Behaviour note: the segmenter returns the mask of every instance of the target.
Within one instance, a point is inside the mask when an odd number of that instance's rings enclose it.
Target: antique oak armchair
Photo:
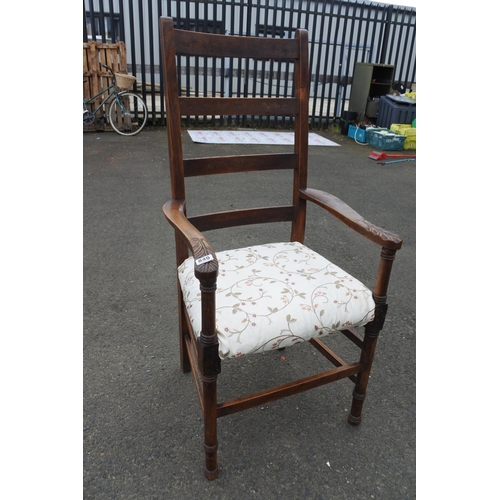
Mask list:
[[[307,186],[309,121],[308,42],[306,30],[297,29],[293,39],[218,35],[174,29],[173,19],[161,17],[160,21],[163,70],[166,93],[167,122],[172,199],[163,206],[164,215],[175,230],[179,317],[181,369],[185,372],[192,371],[204,419],[205,476],[214,480],[218,475],[217,452],[217,421],[220,417],[260,405],[341,379],[350,378],[355,383],[348,422],[354,425],[359,424],[378,336],[386,317],[388,284],[395,253],[403,244],[399,236],[373,225],[335,196]],[[183,117],[192,116],[292,116],[295,142],[293,152],[198,158],[183,158],[181,122]],[[290,61],[294,70],[294,92],[292,97],[232,97],[181,96],[179,55],[219,58]],[[221,359],[234,358],[299,344],[307,340],[334,365],[332,369],[229,401],[219,402],[217,398],[217,378],[221,371]],[[289,169],[293,188],[290,205],[233,210],[187,217],[185,177],[248,172],[258,175],[261,170]],[[372,292],[356,279],[319,254],[304,245],[307,202],[318,205],[353,230],[381,247],[380,261]],[[204,235],[207,230],[284,221],[291,223],[291,241],[266,243],[250,247],[216,251]],[[359,360],[348,364],[319,339],[332,333],[342,334],[359,348]],[[293,276],[293,288],[283,276],[283,269],[287,276]],[[364,326],[364,334],[356,330]]]

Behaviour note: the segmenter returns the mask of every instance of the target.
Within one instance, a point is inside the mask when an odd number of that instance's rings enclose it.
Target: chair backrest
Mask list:
[[[297,29],[293,39],[280,39],[260,37],[219,35],[175,29],[173,19],[162,17],[160,23],[162,46],[163,75],[166,89],[167,121],[172,200],[186,200],[185,177],[281,169],[293,169],[293,192],[291,205],[271,206],[220,212],[189,217],[190,222],[200,231],[267,222],[291,222],[291,240],[303,242],[305,226],[305,200],[299,197],[299,189],[306,188],[307,176],[309,121],[308,44],[306,30]],[[246,116],[292,116],[294,132],[294,152],[199,158],[184,158],[181,131],[182,117],[197,116]],[[212,58],[252,59],[257,60],[275,60],[293,63],[293,95],[289,97],[216,97],[180,95],[180,72],[178,66],[179,56],[198,56]]]

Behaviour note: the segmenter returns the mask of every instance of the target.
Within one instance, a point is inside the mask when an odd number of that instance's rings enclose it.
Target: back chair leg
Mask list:
[[[179,282],[177,279],[178,314],[179,334],[180,358],[181,368],[184,373],[191,372],[192,367],[191,366],[188,354],[187,338],[189,337],[189,331],[188,320],[185,315],[185,306],[181,287]],[[176,267],[180,266],[189,256],[187,247],[176,231],[175,237],[176,243]]]
[[[191,366],[188,354],[188,348],[186,339],[189,335],[189,329],[187,324],[187,320],[184,314],[184,305],[182,297],[182,292],[179,289],[178,292],[179,301],[178,299],[179,322],[179,335],[180,357],[180,362],[183,373],[187,373],[191,371]]]

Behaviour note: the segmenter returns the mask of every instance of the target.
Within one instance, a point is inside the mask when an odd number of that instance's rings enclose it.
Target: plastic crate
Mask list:
[[[413,128],[411,124],[391,124],[390,130],[396,133],[406,136],[406,139],[402,149],[406,150],[416,150],[416,128]]]
[[[358,142],[362,143],[366,143],[367,142],[365,129],[362,129],[353,125],[349,125],[348,133],[348,137],[354,139]]]
[[[370,127],[366,128],[366,142],[369,143],[370,143],[370,139],[374,132],[380,132],[382,131],[389,132],[389,129],[380,127]]]
[[[416,104],[407,102],[396,101],[390,96],[382,96],[379,104],[376,125],[382,127],[389,127],[393,124],[411,124],[416,117]]]
[[[402,150],[405,143],[407,137],[403,135],[392,133],[387,133],[373,132],[370,136],[369,144],[374,147],[381,150],[389,150],[393,151],[398,150]]]

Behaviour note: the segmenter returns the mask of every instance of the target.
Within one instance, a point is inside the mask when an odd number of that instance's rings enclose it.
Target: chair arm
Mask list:
[[[400,249],[403,241],[397,234],[374,225],[366,220],[343,201],[331,194],[320,190],[310,188],[300,189],[300,197],[304,199],[315,203],[325,209],[349,227],[370,240],[385,248],[396,250]]]
[[[188,246],[194,258],[194,266],[195,276],[201,281],[215,281],[218,273],[218,262],[215,252],[210,244],[203,235],[187,218],[185,214],[185,200],[172,200],[164,204],[163,209],[164,215],[175,230],[182,238]]]

